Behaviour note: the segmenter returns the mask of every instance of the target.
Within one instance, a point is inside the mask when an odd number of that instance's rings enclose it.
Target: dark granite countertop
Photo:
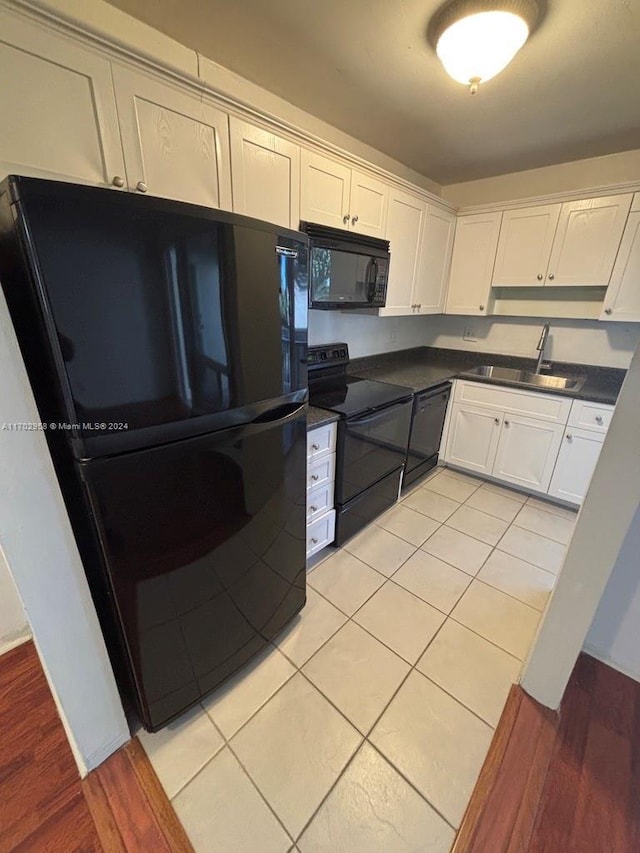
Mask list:
[[[327,424],[339,420],[339,415],[330,411],[309,405],[307,415],[307,430],[313,429]]]
[[[471,368],[489,364],[520,369],[535,369],[535,360],[516,356],[426,347],[417,348],[352,360],[349,367],[349,374],[410,387],[416,392],[435,387],[454,378],[466,378],[475,381],[521,388],[526,387],[521,384],[477,376],[468,372]],[[553,362],[553,373],[568,376],[582,375],[587,378],[580,390],[574,391],[537,387],[529,390],[615,405],[626,371],[622,369],[580,364]]]

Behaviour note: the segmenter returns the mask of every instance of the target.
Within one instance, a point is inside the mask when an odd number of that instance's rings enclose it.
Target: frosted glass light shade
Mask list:
[[[438,39],[436,51],[446,70],[452,78],[464,84],[476,84],[491,79],[506,67],[527,40],[529,33],[529,26],[523,18],[513,12],[501,11],[486,11],[464,17],[451,24]]]

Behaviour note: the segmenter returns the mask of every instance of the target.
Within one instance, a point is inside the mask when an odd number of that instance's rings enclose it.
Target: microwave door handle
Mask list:
[[[368,265],[367,272],[367,298],[369,302],[372,302],[375,296],[375,288],[378,276],[378,264],[376,258],[371,258]]]

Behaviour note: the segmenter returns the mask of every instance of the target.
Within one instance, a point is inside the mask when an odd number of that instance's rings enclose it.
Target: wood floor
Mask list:
[[[27,642],[0,657],[0,853],[144,853],[192,853],[192,848],[138,741],[134,739],[81,781],[65,733],[33,643]]]
[[[532,700],[518,687],[513,687],[455,844],[455,853],[626,853],[640,852],[640,684],[586,655],[580,655],[557,715]]]

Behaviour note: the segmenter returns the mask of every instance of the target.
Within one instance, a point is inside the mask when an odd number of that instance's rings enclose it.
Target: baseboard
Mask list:
[[[623,666],[612,659],[608,654],[589,644],[585,644],[582,651],[587,654],[615,670],[637,682],[640,682],[640,671],[634,671]]]
[[[32,639],[32,635],[28,628],[26,628],[12,636],[7,637],[0,640],[0,655],[2,655],[16,647]]]

